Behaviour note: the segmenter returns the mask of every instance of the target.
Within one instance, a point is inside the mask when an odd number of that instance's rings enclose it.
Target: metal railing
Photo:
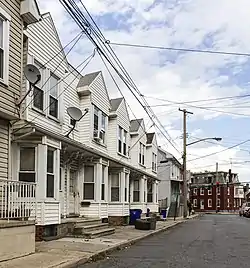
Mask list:
[[[11,220],[36,220],[37,209],[36,198],[36,184],[34,183],[23,182],[19,181],[15,181],[0,179],[0,219]]]

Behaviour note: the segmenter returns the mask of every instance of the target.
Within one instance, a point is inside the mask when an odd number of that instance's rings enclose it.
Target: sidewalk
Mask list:
[[[125,226],[117,227],[114,234],[104,237],[92,239],[72,238],[68,237],[53,241],[45,242],[38,242],[36,245],[36,253],[28,256],[4,262],[0,262],[0,268],[35,268],[50,268],[54,267],[61,268],[65,268],[76,267],[77,265],[101,258],[113,250],[131,245],[132,244],[139,240],[160,232],[186,221],[182,218],[177,218],[174,222],[171,218],[166,221],[161,221],[157,222],[156,230],[144,231],[135,229],[134,226]],[[189,217],[189,219],[198,217],[202,214],[197,214]]]

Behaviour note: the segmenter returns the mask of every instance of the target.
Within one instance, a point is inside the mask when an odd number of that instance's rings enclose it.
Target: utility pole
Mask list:
[[[186,124],[186,120],[187,114],[193,114],[193,113],[188,111],[185,109],[180,109],[179,107],[179,111],[183,112],[183,193],[184,197],[183,198],[184,206],[184,210],[183,217],[186,218],[188,213],[187,208],[187,195],[188,191],[187,182],[187,177],[186,160],[186,149],[187,145],[186,141],[187,135]]]
[[[218,211],[217,203],[218,201],[218,187],[221,187],[217,185],[218,179],[218,162],[216,162],[216,179],[215,186],[216,200],[215,198],[216,203],[215,201],[216,205],[215,203],[216,209],[216,214]]]

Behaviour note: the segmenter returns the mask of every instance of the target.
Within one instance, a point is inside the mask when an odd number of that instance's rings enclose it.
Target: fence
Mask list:
[[[36,207],[37,209],[36,200],[36,184],[34,183],[23,182],[19,181],[15,181],[0,179],[0,219],[11,220],[36,220]]]

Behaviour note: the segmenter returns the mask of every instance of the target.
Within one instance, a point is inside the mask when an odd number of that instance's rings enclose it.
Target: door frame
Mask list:
[[[68,193],[68,213],[66,214],[71,215],[80,215],[80,200],[79,183],[79,170],[69,167],[67,172],[68,172]],[[71,193],[70,187],[71,177],[71,173],[72,171],[76,173],[76,178],[74,181],[73,190]],[[74,211],[70,211],[70,206],[71,198],[74,198],[73,202],[74,204]],[[70,195],[73,194],[73,196]]]

